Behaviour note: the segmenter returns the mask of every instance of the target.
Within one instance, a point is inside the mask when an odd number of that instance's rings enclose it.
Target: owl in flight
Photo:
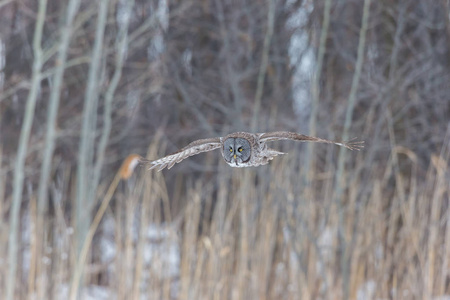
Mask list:
[[[236,132],[223,137],[219,137],[196,140],[180,150],[164,157],[153,161],[142,159],[142,161],[151,164],[150,170],[156,168],[160,171],[167,167],[169,169],[175,164],[191,156],[204,152],[207,152],[219,148],[226,163],[233,167],[246,167],[264,165],[278,155],[286,154],[267,147],[269,146],[265,143],[278,140],[289,140],[309,142],[329,143],[345,147],[351,150],[360,150],[363,146],[364,141],[346,142],[342,142],[332,141],[291,132],[281,131],[276,132],[260,133]]]

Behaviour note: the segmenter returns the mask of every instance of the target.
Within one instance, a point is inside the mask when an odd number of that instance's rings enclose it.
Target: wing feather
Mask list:
[[[271,132],[265,133],[260,134],[260,141],[265,142],[269,142],[279,140],[291,140],[309,142],[329,143],[345,147],[351,150],[359,150],[364,147],[364,141],[352,141],[355,139],[348,141],[333,141],[305,135],[297,133],[292,132],[280,131],[275,132]]]
[[[150,169],[158,168],[158,171],[160,171],[167,167],[168,169],[172,168],[175,163],[178,163],[185,159],[189,157],[200,153],[214,150],[221,147],[221,137],[213,138],[197,140],[191,143],[185,147],[173,153],[159,159],[152,161],[146,161],[151,164]]]

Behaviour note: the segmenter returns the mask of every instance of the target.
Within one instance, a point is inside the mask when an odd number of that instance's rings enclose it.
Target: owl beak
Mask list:
[[[233,157],[234,157],[235,160],[237,157],[237,155],[235,153]]]

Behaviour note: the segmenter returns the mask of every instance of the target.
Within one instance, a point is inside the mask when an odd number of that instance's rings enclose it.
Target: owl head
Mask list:
[[[234,166],[238,166],[242,165],[243,166],[250,160],[251,156],[251,146],[250,142],[246,139],[241,137],[229,137],[224,141],[223,146],[223,156],[226,162],[230,165]]]

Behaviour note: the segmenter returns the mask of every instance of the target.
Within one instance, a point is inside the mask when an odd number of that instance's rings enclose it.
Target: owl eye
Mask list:
[[[231,146],[230,145],[229,151],[232,152],[233,152],[233,150]]]
[[[243,150],[242,146],[241,148],[240,146],[238,149],[239,152],[242,152]]]

